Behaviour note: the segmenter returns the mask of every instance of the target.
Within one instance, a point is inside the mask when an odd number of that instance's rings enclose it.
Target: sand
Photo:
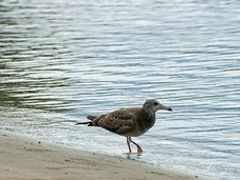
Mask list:
[[[118,180],[177,180],[200,179],[197,178],[161,169],[157,167],[148,165],[144,163],[132,160],[130,160],[118,157],[113,157],[80,151],[69,148],[54,145],[38,140],[15,135],[4,132],[0,132],[0,179],[3,180],[111,180],[109,179]]]

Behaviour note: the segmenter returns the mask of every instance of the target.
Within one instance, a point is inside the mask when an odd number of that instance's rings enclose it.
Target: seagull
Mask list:
[[[85,124],[89,126],[96,126],[101,127],[113,133],[126,137],[129,151],[129,153],[132,153],[130,143],[133,143],[137,148],[137,154],[142,154],[143,152],[141,146],[132,140],[132,137],[137,137],[142,135],[147,132],[150,128],[152,128],[154,124],[156,119],[155,114],[158,110],[164,110],[171,111],[173,110],[169,107],[162,104],[158,101],[154,99],[147,99],[142,106],[143,107],[138,107],[124,108],[105,114],[98,116],[94,116],[90,115],[86,117],[91,121],[89,121],[76,123],[76,125]]]

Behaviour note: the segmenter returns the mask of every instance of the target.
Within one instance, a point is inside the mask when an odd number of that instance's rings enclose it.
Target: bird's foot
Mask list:
[[[141,147],[139,147],[141,146],[137,147],[137,155],[140,156],[143,154],[143,151]]]

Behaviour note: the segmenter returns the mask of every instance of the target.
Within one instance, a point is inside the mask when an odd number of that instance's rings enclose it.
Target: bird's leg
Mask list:
[[[137,153],[139,154],[143,153],[143,151],[140,145],[139,145],[132,140],[130,136],[129,138],[130,142],[131,142],[137,146]]]
[[[129,153],[131,153],[131,149],[129,139],[128,135],[127,137],[127,142],[129,150]]]

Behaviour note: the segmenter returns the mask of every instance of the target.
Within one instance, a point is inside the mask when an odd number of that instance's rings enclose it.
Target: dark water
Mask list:
[[[170,1],[138,0],[128,1],[124,0],[120,1],[111,0],[95,1],[60,0],[46,1],[22,0],[18,1],[0,0],[0,99],[1,129],[38,137],[52,142],[85,150],[114,155],[124,156],[128,149],[124,139],[101,129],[76,126],[72,123],[65,123],[61,121],[70,120],[84,121],[86,115],[90,113],[97,114],[128,106],[139,106],[148,98],[156,98],[173,108],[174,112],[158,112],[156,126],[143,136],[136,139],[143,147],[146,153],[142,156],[133,158],[177,170],[199,175],[204,175],[218,179],[238,179],[240,172],[240,56],[240,1],[234,0],[226,1],[176,0]]]

